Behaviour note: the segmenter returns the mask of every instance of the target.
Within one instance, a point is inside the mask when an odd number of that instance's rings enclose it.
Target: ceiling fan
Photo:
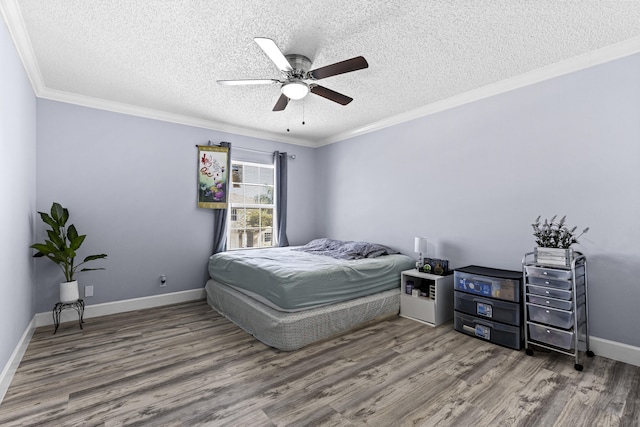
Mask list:
[[[298,54],[284,55],[272,39],[258,37],[253,39],[284,75],[282,79],[254,79],[232,80],[216,80],[220,85],[244,85],[281,84],[281,94],[272,111],[281,111],[285,109],[290,99],[296,100],[304,98],[310,92],[343,105],[349,104],[353,99],[340,93],[319,85],[314,82],[325,78],[358,70],[368,68],[368,64],[364,57],[360,56],[309,71],[312,62],[306,57]]]

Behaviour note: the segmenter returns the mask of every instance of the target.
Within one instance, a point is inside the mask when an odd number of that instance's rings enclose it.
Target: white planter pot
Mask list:
[[[536,247],[534,252],[535,256],[535,262],[539,264],[554,266],[561,266],[570,267],[573,259],[573,250],[570,248],[565,249],[561,248],[554,248]]]
[[[70,282],[66,282],[60,283],[60,287],[59,291],[60,297],[60,302],[65,303],[76,302],[79,298],[79,290],[77,281]]]

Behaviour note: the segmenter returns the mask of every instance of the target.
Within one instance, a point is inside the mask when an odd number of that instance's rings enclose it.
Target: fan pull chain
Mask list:
[[[305,117],[305,107],[306,103],[304,99],[302,102],[302,125],[304,125],[306,124]],[[288,114],[287,117],[287,132],[290,132],[290,118]]]

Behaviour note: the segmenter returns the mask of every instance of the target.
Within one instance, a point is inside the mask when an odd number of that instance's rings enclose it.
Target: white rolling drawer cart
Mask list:
[[[589,350],[587,270],[586,258],[576,251],[570,266],[555,266],[537,263],[534,251],[523,256],[523,293],[525,297],[525,347],[527,355],[533,355],[532,345],[575,357],[575,370],[582,371],[583,367],[579,358],[580,351],[585,351],[588,357],[593,357],[593,352]]]

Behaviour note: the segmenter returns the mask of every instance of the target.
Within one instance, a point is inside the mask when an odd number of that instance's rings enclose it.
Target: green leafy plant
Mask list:
[[[576,235],[577,226],[570,229],[566,226],[566,215],[561,218],[559,222],[555,222],[557,215],[555,215],[549,220],[545,219],[543,224],[540,222],[541,216],[538,216],[532,225],[536,242],[539,247],[568,249],[573,243],[578,243],[578,239],[583,235],[589,231],[589,227],[585,228],[580,234]]]
[[[74,275],[79,267],[90,261],[107,258],[106,254],[91,255],[84,258],[83,263],[75,264],[76,251],[80,248],[87,235],[79,235],[73,224],[66,225],[69,218],[69,212],[58,203],[54,202],[52,206],[49,214],[42,212],[38,212],[42,220],[52,228],[47,230],[48,239],[43,243],[36,243],[30,246],[30,247],[38,251],[32,256],[37,257],[46,257],[58,265],[62,270],[67,282],[74,281]],[[104,270],[104,268],[83,268],[79,271]]]

